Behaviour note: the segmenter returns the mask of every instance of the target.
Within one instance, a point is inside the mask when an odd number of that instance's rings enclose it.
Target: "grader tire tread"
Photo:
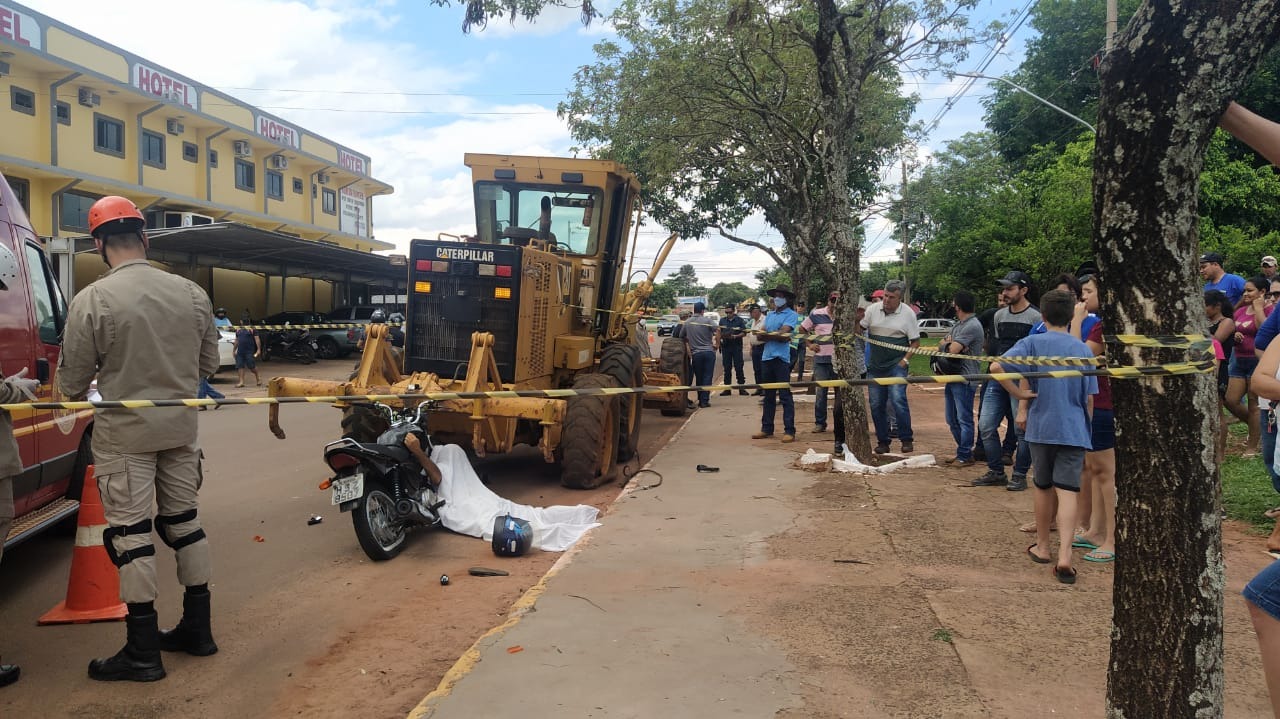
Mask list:
[[[362,443],[373,443],[388,427],[387,420],[367,407],[353,406],[344,409],[341,424],[343,438],[350,438]]]
[[[616,405],[616,397],[605,395],[572,396],[568,401],[562,433],[561,448],[562,452],[561,481],[565,487],[575,489],[592,489],[611,479],[612,472],[599,473],[602,460],[600,453],[604,440],[610,405]],[[580,375],[574,380],[573,389],[593,389],[619,386],[616,380],[608,375],[592,373]]]
[[[623,344],[612,344],[605,347],[598,369],[599,373],[613,377],[621,387],[641,387],[645,384],[639,348],[633,345]],[[638,454],[639,435],[642,415],[643,395],[632,394],[619,397],[619,434],[617,456],[619,463],[628,461]],[[630,430],[627,426],[628,418],[632,412],[636,412],[634,425]]]
[[[684,344],[682,338],[670,336],[664,339],[661,346],[659,360],[659,368],[662,372],[678,376],[682,384],[689,384],[689,378],[687,372]],[[680,400],[677,407],[665,407],[661,409],[661,415],[666,416],[677,417],[684,416],[687,410],[688,393],[680,393]]]

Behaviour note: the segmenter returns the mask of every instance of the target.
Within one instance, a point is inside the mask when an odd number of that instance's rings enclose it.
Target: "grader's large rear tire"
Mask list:
[[[573,396],[568,400],[561,438],[561,482],[563,486],[575,489],[591,489],[611,480],[615,471],[618,442],[619,410],[618,397],[606,395]],[[593,389],[619,386],[616,380],[609,375],[589,373],[577,375],[573,389]]]
[[[690,380],[688,373],[688,367],[683,339],[672,336],[664,338],[661,347],[659,362],[660,371],[678,376],[682,384],[688,385]],[[681,392],[676,407],[663,407],[660,413],[664,416],[683,416],[687,413],[688,392]]]
[[[628,344],[611,344],[604,348],[598,369],[599,373],[613,377],[621,387],[641,387],[644,383],[644,375],[638,347]],[[644,395],[638,394],[619,396],[619,421],[617,458],[619,462],[630,461],[638,452],[638,447]]]
[[[363,406],[351,406],[344,409],[341,424],[343,438],[350,438],[362,443],[374,443],[380,435],[388,429],[389,425],[385,417],[372,408]]]

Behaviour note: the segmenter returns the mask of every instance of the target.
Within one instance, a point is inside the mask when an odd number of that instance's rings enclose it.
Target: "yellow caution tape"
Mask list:
[[[561,399],[584,396],[644,394],[664,394],[672,392],[713,391],[744,389],[783,390],[814,387],[845,388],[874,385],[941,384],[994,380],[1055,379],[1089,376],[1104,376],[1118,379],[1199,374],[1215,371],[1216,363],[1211,361],[1090,369],[1070,369],[1036,372],[1008,372],[988,374],[920,376],[742,384],[737,385],[616,387],[575,389],[533,389],[490,391],[291,397],[263,397],[186,399],[48,402],[0,404],[1,411],[64,409],[69,410],[134,409],[242,405],[267,405],[300,403],[329,404],[339,402],[379,402],[411,400],[434,401],[511,398]]]

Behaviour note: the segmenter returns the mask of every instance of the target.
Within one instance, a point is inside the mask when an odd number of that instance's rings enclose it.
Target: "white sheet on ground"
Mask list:
[[[597,526],[598,509],[585,505],[538,508],[516,504],[494,493],[484,486],[471,465],[464,450],[456,445],[438,445],[432,451],[432,459],[440,468],[443,479],[439,495],[446,503],[440,510],[443,525],[452,531],[490,541],[495,518],[507,514],[528,521],[533,529],[533,546],[544,551],[565,551],[589,530]]]

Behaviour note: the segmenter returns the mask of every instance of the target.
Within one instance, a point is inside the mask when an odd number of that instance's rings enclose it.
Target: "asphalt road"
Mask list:
[[[34,620],[63,598],[70,564],[71,538],[46,534],[10,551],[0,567],[0,650],[5,660],[22,664],[22,681],[0,691],[0,717],[140,717],[401,716],[435,686],[440,677],[477,636],[501,621],[511,603],[549,568],[558,555],[538,553],[515,559],[496,558],[482,540],[438,531],[416,534],[400,557],[385,563],[370,562],[359,548],[348,515],[339,513],[316,485],[328,475],[319,449],[338,434],[338,410],[321,405],[291,405],[281,409],[288,440],[277,440],[267,431],[265,407],[232,407],[201,413],[201,440],[207,456],[200,514],[211,542],[215,569],[212,587],[215,635],[222,651],[207,659],[165,654],[168,679],[152,684],[98,684],[85,677],[88,659],[114,653],[125,639],[123,623],[37,627]],[[620,481],[592,491],[567,491],[537,453],[527,450],[479,462],[477,469],[493,490],[518,502],[537,505],[586,503],[606,508],[621,487]],[[157,542],[161,625],[170,627],[180,615],[181,590],[175,578],[172,553]],[[668,441],[684,420],[662,417],[651,409],[644,416],[641,455],[644,461]],[[349,359],[303,367],[272,363],[262,375],[338,377],[350,369]],[[466,575],[471,565],[508,569],[510,577],[477,578]],[[259,394],[259,389],[234,390],[226,380],[217,386],[231,396]],[[323,523],[309,527],[307,520],[318,513]],[[441,573],[452,577],[448,587],[439,583]]]

